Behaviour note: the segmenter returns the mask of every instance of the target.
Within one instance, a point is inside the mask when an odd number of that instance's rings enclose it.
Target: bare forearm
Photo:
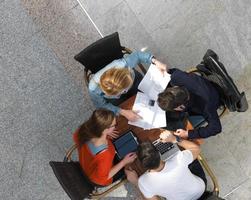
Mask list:
[[[160,200],[160,197],[158,196],[154,196],[151,198],[144,198],[147,200]]]
[[[185,149],[190,150],[192,153],[193,154],[193,158],[196,159],[200,152],[200,148],[199,145],[195,144],[194,142],[187,140],[183,140],[180,142],[178,142],[178,145]]]
[[[191,141],[184,139],[183,140],[180,136],[174,135],[169,131],[165,131],[160,134],[160,139],[164,142],[170,142],[175,143],[177,142],[179,146],[183,148],[191,151],[193,155],[193,158],[196,159],[200,152],[200,146],[195,143]]]
[[[110,179],[111,178],[122,169],[125,165],[123,161],[120,161],[120,162],[112,167],[109,173],[108,179],[109,178]]]

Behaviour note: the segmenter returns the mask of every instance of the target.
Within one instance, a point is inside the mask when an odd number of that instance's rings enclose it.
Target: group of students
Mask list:
[[[198,199],[201,197],[206,187],[206,183],[205,174],[196,174],[197,172],[192,170],[191,163],[196,165],[195,161],[200,151],[200,147],[189,139],[206,138],[221,132],[221,124],[217,112],[220,102],[219,94],[212,84],[207,80],[195,74],[187,73],[175,68],[169,69],[166,64],[162,63],[149,53],[136,51],[122,59],[115,60],[93,75],[89,84],[89,94],[94,104],[97,108],[86,122],[82,124],[74,134],[73,138],[78,147],[79,159],[80,164],[83,170],[93,184],[97,186],[106,186],[126,175],[127,179],[132,183],[138,186],[140,190],[147,199],[155,199],[157,195],[171,199],[188,199],[186,200]],[[137,120],[142,117],[138,115],[137,111],[121,109],[118,105],[130,97],[136,94],[138,86],[143,77],[135,68],[140,63],[148,64],[152,63],[162,72],[166,71],[171,75],[171,79],[165,90],[159,94],[157,102],[160,107],[168,113],[177,112],[183,113],[185,112],[191,115],[200,115],[208,122],[207,126],[188,131],[182,128],[178,129],[172,133],[168,131],[164,131],[160,136],[162,142],[171,142],[176,143],[185,149],[166,162],[161,160],[158,152],[151,142],[144,142],[140,144],[137,153],[130,153],[121,160],[117,160],[115,154],[115,149],[111,141],[118,136],[116,128],[116,116],[121,115],[125,117],[130,121]],[[139,177],[134,170],[128,167],[137,157],[147,172]]]

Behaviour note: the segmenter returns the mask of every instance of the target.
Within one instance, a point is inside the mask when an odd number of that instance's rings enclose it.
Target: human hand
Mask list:
[[[118,136],[119,131],[115,130],[112,132],[107,134],[108,137],[112,139],[116,139],[119,135]]]
[[[123,161],[124,165],[126,165],[130,163],[134,162],[134,161],[137,157],[136,153],[134,152],[130,152],[132,153],[129,153],[124,157],[122,161]]]
[[[138,183],[138,176],[137,172],[129,167],[130,168],[125,168],[124,170],[128,181],[135,185],[139,184]]]
[[[129,121],[133,121],[131,122],[136,121],[143,118],[138,114],[139,112],[140,111],[126,110],[122,109],[120,112],[120,114],[127,118],[128,120]]]
[[[172,142],[176,141],[176,139],[174,135],[173,135],[171,131],[166,130],[162,132],[159,137],[161,142],[164,143],[168,142]]]
[[[174,133],[174,135],[181,136],[179,137],[187,139],[188,137],[188,131],[183,129],[177,129]]]
[[[167,65],[154,58],[153,57],[152,61],[155,65],[161,72],[163,75],[165,71],[166,73],[167,69]]]

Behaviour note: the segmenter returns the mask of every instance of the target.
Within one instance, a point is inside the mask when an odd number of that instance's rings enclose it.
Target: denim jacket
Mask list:
[[[108,109],[112,111],[116,114],[118,115],[120,111],[120,108],[109,103],[105,100],[105,94],[101,89],[99,85],[101,75],[107,70],[115,67],[116,68],[127,68],[132,69],[134,68],[140,63],[150,64],[153,56],[149,53],[144,52],[136,51],[123,58],[116,60],[115,60],[106,66],[95,74],[94,74],[89,83],[89,93],[92,100],[94,104],[97,108],[104,108]]]

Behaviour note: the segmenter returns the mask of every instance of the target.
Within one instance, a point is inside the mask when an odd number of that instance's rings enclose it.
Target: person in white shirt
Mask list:
[[[138,178],[137,172],[129,168],[125,171],[128,179],[132,183],[137,185],[147,200],[148,199],[155,200],[159,196],[164,197],[169,200],[196,200],[200,198],[204,192],[206,187],[204,181],[196,175],[192,174],[188,167],[189,164],[193,162],[197,157],[200,152],[199,146],[193,142],[187,140],[183,140],[167,131],[164,131],[160,136],[163,142],[169,142],[177,143],[186,150],[181,151],[173,157],[166,162],[160,159],[160,155],[158,151],[151,142],[144,142],[139,145],[138,157],[144,168],[148,171],[142,175]]]

